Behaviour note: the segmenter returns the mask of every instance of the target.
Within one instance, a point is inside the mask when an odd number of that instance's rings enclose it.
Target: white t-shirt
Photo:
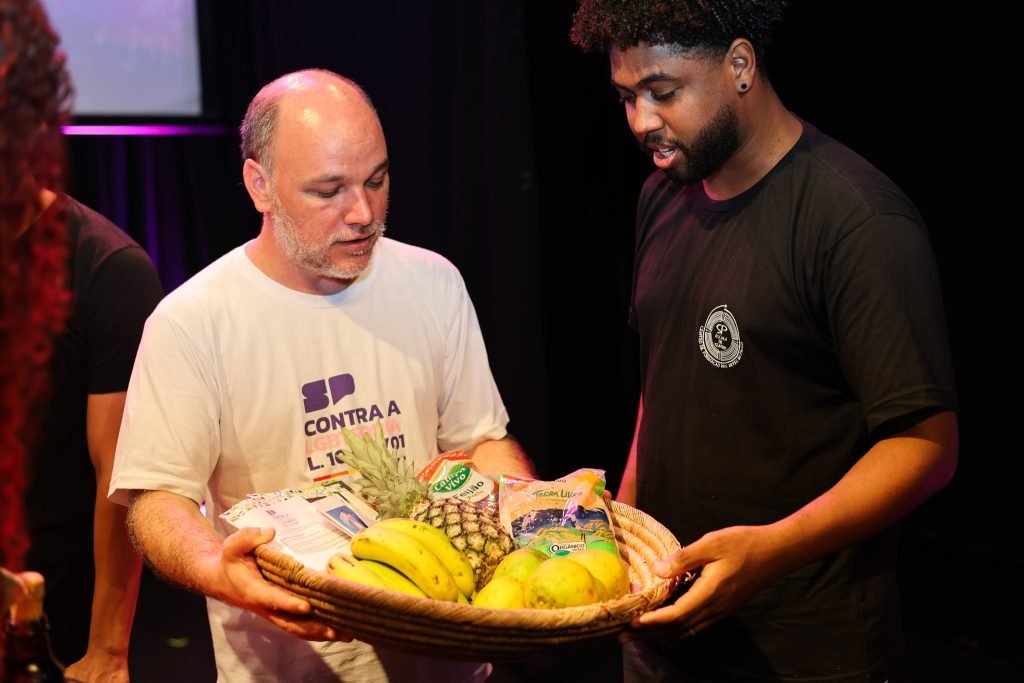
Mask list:
[[[165,297],[147,322],[129,387],[110,486],[110,499],[125,504],[133,489],[171,491],[205,504],[206,514],[222,537],[232,532],[218,515],[250,493],[309,486],[341,470],[342,428],[374,428],[380,420],[390,441],[420,468],[441,451],[471,447],[482,440],[504,438],[508,417],[492,377],[476,315],[458,270],[442,256],[382,237],[364,274],[342,292],[329,296],[308,295],[282,286],[257,269],[239,246]],[[310,643],[291,636],[257,616],[215,600],[207,600],[219,675],[223,681],[420,680],[408,667],[418,668],[423,680],[476,680],[485,677],[489,666],[424,659],[375,649],[363,643]]]

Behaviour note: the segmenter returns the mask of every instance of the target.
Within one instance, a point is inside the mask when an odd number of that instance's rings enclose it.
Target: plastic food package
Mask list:
[[[461,449],[440,454],[418,473],[417,477],[429,482],[428,499],[435,499],[452,497],[470,502],[496,512],[498,508],[498,483],[476,470],[469,455]]]
[[[552,481],[521,479],[505,475],[499,479],[499,513],[502,524],[512,536],[518,547],[529,547],[537,549],[551,557],[562,556],[587,548],[600,548],[619,556],[612,519],[604,497],[605,483],[605,470],[584,468]]]

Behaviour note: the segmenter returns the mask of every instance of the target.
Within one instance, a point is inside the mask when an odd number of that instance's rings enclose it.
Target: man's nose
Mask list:
[[[353,201],[344,209],[343,220],[348,225],[356,225],[363,226],[368,225],[373,222],[374,217],[372,208],[369,203],[368,198],[364,190],[358,190],[352,193]]]
[[[662,127],[663,123],[654,106],[639,97],[636,102],[631,123],[632,130],[637,137],[642,139],[643,136]]]

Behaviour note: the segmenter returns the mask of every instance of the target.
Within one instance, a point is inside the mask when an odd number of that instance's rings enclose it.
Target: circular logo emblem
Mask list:
[[[699,345],[705,359],[713,365],[720,368],[727,368],[735,366],[741,359],[743,348],[743,343],[740,338],[739,327],[735,318],[724,304],[713,309],[703,326],[699,330]]]

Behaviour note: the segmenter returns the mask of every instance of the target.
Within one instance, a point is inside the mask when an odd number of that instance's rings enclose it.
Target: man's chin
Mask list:
[[[351,282],[357,279],[366,272],[370,265],[373,251],[371,247],[360,254],[348,256],[342,263],[335,263],[321,271],[321,275],[328,278],[346,282]]]
[[[697,182],[701,178],[697,178],[690,174],[685,166],[681,168],[669,167],[662,170],[669,178],[677,183],[685,185]]]

